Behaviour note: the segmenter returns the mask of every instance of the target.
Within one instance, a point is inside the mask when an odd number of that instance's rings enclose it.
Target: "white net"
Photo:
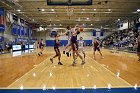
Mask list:
[[[72,16],[73,12],[73,9],[69,9],[68,7],[67,11],[67,15],[70,16]]]

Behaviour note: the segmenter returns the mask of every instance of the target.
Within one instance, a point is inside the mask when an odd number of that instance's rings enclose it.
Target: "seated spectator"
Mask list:
[[[6,43],[6,49],[9,53],[12,48],[12,45],[10,43]]]
[[[4,52],[3,51],[3,49],[1,45],[0,46],[0,53]]]

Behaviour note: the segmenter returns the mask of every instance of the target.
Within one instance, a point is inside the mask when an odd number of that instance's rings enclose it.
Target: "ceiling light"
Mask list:
[[[85,9],[81,9],[84,11],[85,11]]]
[[[96,9],[93,10],[96,11]]]
[[[51,11],[56,11],[53,9],[51,9]]]
[[[93,25],[92,23],[91,26]]]
[[[108,11],[111,11],[111,9],[108,9]]]
[[[137,12],[140,12],[140,9],[137,9]]]
[[[89,20],[89,18],[86,19]]]
[[[45,11],[45,9],[41,9],[41,11]]]
[[[16,11],[20,12],[22,10],[19,9]]]

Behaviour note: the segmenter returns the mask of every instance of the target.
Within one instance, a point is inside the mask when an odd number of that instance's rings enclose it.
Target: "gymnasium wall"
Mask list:
[[[100,37],[99,38],[101,39],[110,34],[111,33],[113,32],[107,31],[109,32],[104,32],[104,36],[100,36],[100,31],[101,33],[100,29],[96,29],[96,36],[93,36],[93,34],[92,29],[88,29],[84,30],[84,32],[81,32],[78,36],[78,41],[81,36],[82,36],[84,41],[85,41],[88,46],[88,44],[92,44],[93,37],[94,38]],[[35,32],[33,36],[33,37],[38,39],[39,40],[43,39],[44,41],[45,43],[46,41],[46,46],[53,46],[54,44],[54,38],[50,37],[51,32],[52,31],[48,30],[47,31]],[[66,36],[61,36],[60,38],[59,36],[60,42],[60,46],[65,45],[68,43],[68,41],[67,43],[68,37]],[[61,34],[65,32],[65,30],[59,30],[57,31]]]
[[[7,41],[14,41],[16,37],[17,38],[29,38],[26,36],[13,35],[12,30],[12,24],[14,21],[12,17],[12,14],[7,12],[6,14],[6,18],[7,24],[6,25],[6,29],[4,33],[4,39],[5,37],[4,41],[6,42]],[[18,22],[17,20],[16,24],[21,25],[25,27],[28,27],[24,24],[21,24],[20,19],[18,19]],[[24,30],[25,30],[25,29],[24,28]]]
[[[16,39],[18,39],[19,38],[23,40],[23,39],[28,40],[33,38],[30,36],[28,36],[32,34],[28,32],[31,32],[31,27],[30,29],[31,25],[24,22],[22,24],[21,21],[19,17],[18,16],[17,21],[14,21],[13,14],[11,12],[5,11],[4,10],[4,15],[1,17],[4,17],[4,22],[3,23],[5,24],[3,24],[5,27],[5,31],[1,32],[0,35],[1,36],[3,37],[3,41],[1,43],[0,41],[0,45],[3,46],[1,47],[5,49],[5,45],[6,43],[15,44]],[[21,33],[20,35],[16,33],[14,36],[13,31],[17,32],[18,28],[18,26],[17,25],[23,26],[24,27],[24,31],[20,29],[20,33],[22,31],[24,34],[22,35]],[[13,26],[13,23],[16,23],[16,25]],[[26,34],[25,35],[25,30],[26,30]],[[24,42],[27,43],[29,42]],[[14,31],[13,29],[14,27]]]

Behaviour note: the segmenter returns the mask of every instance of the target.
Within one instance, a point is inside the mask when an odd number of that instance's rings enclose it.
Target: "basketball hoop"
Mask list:
[[[70,16],[72,16],[73,12],[73,9],[69,9],[68,7],[67,11],[67,15]]]

